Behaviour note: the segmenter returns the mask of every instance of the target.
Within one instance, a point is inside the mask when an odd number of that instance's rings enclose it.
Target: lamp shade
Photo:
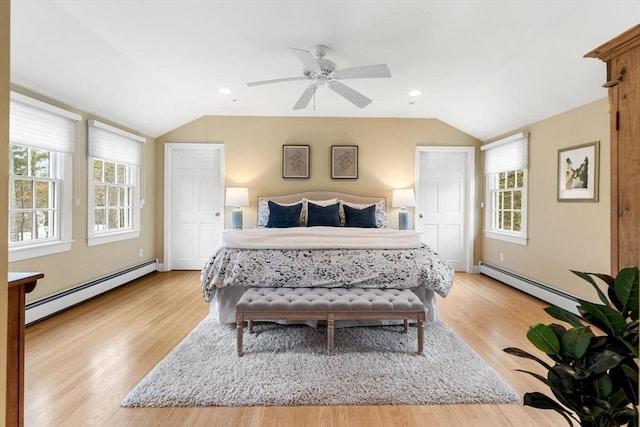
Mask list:
[[[226,192],[225,205],[228,206],[240,207],[245,206],[249,206],[248,187],[227,187]]]
[[[415,206],[415,202],[414,191],[413,189],[394,189],[392,196],[392,207],[411,207]]]

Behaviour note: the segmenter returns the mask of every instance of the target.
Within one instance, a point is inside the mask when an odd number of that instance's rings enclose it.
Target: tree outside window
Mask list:
[[[57,215],[59,210],[57,203],[58,182],[54,177],[53,171],[55,166],[55,152],[20,145],[10,144],[10,173],[9,228],[9,245],[24,242],[43,241],[58,238],[58,232],[56,224]]]
[[[129,165],[93,158],[93,188],[95,200],[94,203],[94,232],[114,231],[132,228],[132,212],[131,208],[133,191],[130,176],[131,174]]]
[[[523,203],[522,203],[524,183],[524,170],[516,170],[496,174],[494,178],[498,184],[494,186],[493,195],[493,228],[504,231],[513,232],[518,232],[522,231],[522,215]]]

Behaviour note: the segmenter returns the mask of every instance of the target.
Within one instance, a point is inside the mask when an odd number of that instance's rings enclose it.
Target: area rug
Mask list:
[[[218,325],[212,318],[206,318],[142,380],[124,399],[121,406],[130,407],[260,406],[359,405],[402,405],[496,403],[513,403],[519,400],[517,393],[460,338],[442,322],[433,322],[425,325],[424,355],[416,356],[416,327],[410,327],[408,334],[401,334],[402,326],[336,328],[334,355],[326,354],[326,329],[268,323],[255,324],[256,336],[245,333],[243,357],[238,357],[236,351],[236,333],[234,325]]]

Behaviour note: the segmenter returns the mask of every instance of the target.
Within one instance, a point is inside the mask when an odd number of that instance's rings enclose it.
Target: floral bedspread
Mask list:
[[[454,271],[446,261],[429,247],[423,244],[419,248],[407,249],[331,249],[299,250],[269,249],[265,250],[222,248],[212,256],[201,271],[201,281],[205,301],[210,302],[213,298],[216,289],[228,286],[267,287],[337,287],[388,288],[405,289],[423,286],[444,297],[448,294],[453,282]]]

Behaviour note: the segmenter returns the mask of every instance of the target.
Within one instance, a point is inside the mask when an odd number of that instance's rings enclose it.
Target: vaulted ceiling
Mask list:
[[[604,63],[582,57],[585,53],[640,22],[640,0],[566,0],[334,1],[79,0],[11,0],[11,83],[155,137],[205,115],[377,117],[437,118],[483,141],[606,96]],[[392,78],[356,79],[342,81],[374,101],[362,110],[326,87],[320,87],[306,109],[291,110],[310,81],[293,81],[250,87],[247,82],[301,76],[302,64],[289,48],[309,49],[321,43],[330,49],[326,57],[342,68],[384,63],[391,71]],[[423,95],[413,98],[408,95],[410,90],[420,90]],[[228,88],[229,94],[218,93],[219,88]]]

